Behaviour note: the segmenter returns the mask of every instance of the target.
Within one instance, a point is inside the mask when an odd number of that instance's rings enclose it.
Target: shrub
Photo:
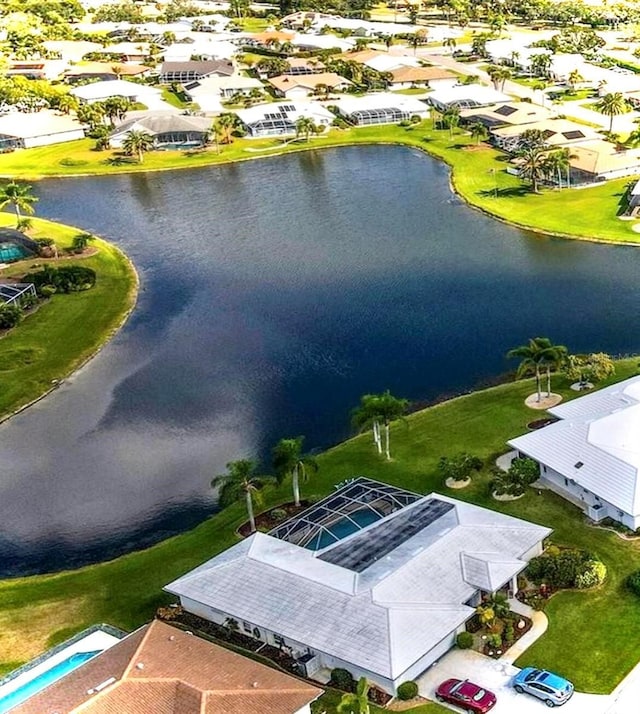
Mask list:
[[[58,291],[55,286],[46,284],[37,289],[39,295],[44,298],[50,297]]]
[[[640,597],[640,569],[630,574],[626,579],[625,583],[628,589],[632,591],[636,595]]]
[[[9,329],[14,327],[22,320],[22,310],[19,306],[2,304],[0,307],[0,329]]]
[[[470,478],[473,471],[479,471],[482,467],[482,462],[479,458],[464,452],[462,452],[450,457],[441,457],[437,466],[445,479],[451,479],[457,481],[465,481]]]
[[[42,288],[49,286],[53,286],[56,292],[66,293],[82,291],[89,289],[95,285],[96,279],[96,274],[94,270],[83,266],[72,265],[56,268],[49,266],[37,272],[27,276],[27,280],[34,284],[38,293],[44,295]]]
[[[506,644],[512,644],[515,640],[515,633],[513,625],[510,622],[505,628],[503,634],[503,638]]]
[[[600,561],[594,560],[590,560],[585,563],[582,571],[577,574],[575,581],[575,587],[582,589],[595,587],[603,583],[606,577],[607,571],[605,564]]]
[[[520,480],[523,484],[528,485],[536,481],[539,477],[539,467],[536,461],[526,457],[514,458],[508,472],[514,479]]]
[[[418,694],[418,685],[413,681],[407,681],[400,684],[397,689],[397,698],[403,701],[407,701],[415,698]]]
[[[355,684],[353,676],[348,670],[341,668],[336,668],[331,671],[330,685],[343,691],[349,692],[353,692],[355,688]]]
[[[274,508],[270,513],[271,518],[275,521],[277,521],[281,520],[286,517],[287,513],[284,509]]]
[[[54,239],[50,238],[42,237],[44,238],[39,238],[35,239],[35,242],[41,247],[49,247],[54,245]]]
[[[502,647],[502,638],[500,634],[490,634],[487,638],[487,642],[491,647],[498,648]]]
[[[583,577],[582,582],[589,582],[597,578],[602,568],[593,568],[591,564],[598,562],[589,552],[573,549],[564,549],[555,554],[546,553],[531,560],[525,572],[530,580],[538,584],[544,583],[556,588],[589,587],[589,585],[578,585],[578,578]],[[606,567],[603,576],[606,572]]]
[[[456,638],[456,643],[459,649],[468,649],[472,647],[473,643],[473,637],[471,633],[466,631],[463,631],[458,634]]]

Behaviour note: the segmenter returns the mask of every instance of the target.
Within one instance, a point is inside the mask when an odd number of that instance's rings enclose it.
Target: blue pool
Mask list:
[[[305,547],[314,551],[322,549],[339,541],[369,525],[380,519],[381,515],[369,509],[363,509],[352,513],[332,523],[325,526]]]
[[[101,649],[96,651],[76,653],[43,672],[17,689],[0,698],[0,714],[7,712],[14,707],[22,703],[48,686],[75,670],[89,660],[102,652]]]
[[[12,262],[26,257],[31,254],[23,246],[10,242],[0,243],[0,262]]]

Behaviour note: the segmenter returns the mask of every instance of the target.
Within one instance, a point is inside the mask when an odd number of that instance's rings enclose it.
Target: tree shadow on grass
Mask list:
[[[535,195],[528,186],[519,186],[503,188],[497,188],[497,192],[495,188],[481,190],[478,193],[479,196],[487,198],[498,197],[498,198],[521,197],[531,195]]]

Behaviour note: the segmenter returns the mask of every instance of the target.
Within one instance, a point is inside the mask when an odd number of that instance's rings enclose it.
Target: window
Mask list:
[[[283,637],[277,634],[273,635],[274,642],[278,647],[282,647],[286,645],[285,641]]]
[[[577,469],[579,469],[583,467],[584,465],[584,463],[580,461],[579,461],[575,463],[574,467]]]
[[[250,623],[243,621],[243,630],[248,633],[250,634],[252,631],[252,627]]]

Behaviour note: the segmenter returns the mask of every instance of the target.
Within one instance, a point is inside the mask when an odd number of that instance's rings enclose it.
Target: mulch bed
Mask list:
[[[275,506],[268,511],[262,512],[255,517],[256,525],[256,529],[260,531],[269,531],[286,520],[302,512],[311,505],[308,501],[301,501],[300,506],[295,506],[293,502],[282,504]],[[251,533],[249,521],[245,521],[236,531],[241,537],[248,537]],[[275,518],[271,515],[274,510],[276,511],[280,510],[286,513],[286,517]]]

